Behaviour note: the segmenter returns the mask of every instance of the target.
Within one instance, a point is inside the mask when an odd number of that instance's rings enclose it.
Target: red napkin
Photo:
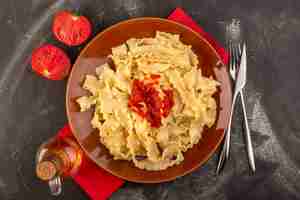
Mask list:
[[[190,16],[186,14],[182,8],[176,8],[167,19],[172,20],[187,26],[197,32],[205,38],[206,38],[209,43],[213,46],[222,59],[225,64],[229,63],[228,62],[228,54],[223,47],[218,44],[216,40],[203,30]]]
[[[104,200],[108,198],[114,191],[121,187],[124,182],[123,180],[116,177],[112,175],[100,168],[86,157],[85,157],[82,165],[80,169],[77,174],[73,176],[74,181],[81,186],[82,189],[89,195],[92,200]],[[196,22],[193,21],[191,17],[186,14],[181,8],[176,8],[168,18],[169,19],[178,22],[187,26],[206,38],[210,44],[214,47],[221,57],[224,63],[228,63],[228,55],[224,48],[221,47],[211,36],[204,32],[202,28],[198,26]],[[72,134],[69,126],[67,125],[61,129],[58,134],[59,137],[63,137],[67,135],[71,135]]]

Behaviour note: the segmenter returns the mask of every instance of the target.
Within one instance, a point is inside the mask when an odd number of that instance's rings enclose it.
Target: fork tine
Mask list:
[[[234,51],[235,53],[235,66],[234,67],[236,72],[239,64],[239,60],[241,60],[239,58],[240,56],[238,48],[238,45],[235,45]]]
[[[239,42],[238,47],[239,57],[240,57],[242,53],[241,48],[241,44]]]
[[[241,58],[242,52],[241,43],[239,43],[238,46],[238,52],[239,66],[238,64],[237,69],[239,69]]]
[[[233,42],[229,41],[229,47],[230,61],[230,70],[234,69],[233,68],[233,56],[232,43]]]
[[[237,60],[236,49],[235,44],[232,43],[232,54],[233,54],[232,58],[233,62],[233,66],[231,67],[233,67],[234,75],[235,75],[236,66],[237,64]]]
[[[235,69],[234,64],[235,66],[235,61],[234,57],[235,59],[234,53],[233,44],[231,40],[229,40],[229,49],[230,61],[229,59],[230,63],[229,68],[230,75],[233,80],[235,80]]]
[[[236,60],[237,62],[236,57],[236,50],[235,43],[232,43],[233,59],[233,68],[235,71],[236,67],[236,63],[237,65]]]
[[[238,65],[236,66],[237,70],[240,64],[241,52],[241,50],[240,43],[238,43],[237,46],[236,51],[237,55]]]
[[[227,48],[229,56],[229,70],[231,66],[231,54],[230,45],[231,45],[228,39],[227,44]]]

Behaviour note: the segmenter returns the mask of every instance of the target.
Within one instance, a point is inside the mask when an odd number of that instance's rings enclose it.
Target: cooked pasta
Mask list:
[[[198,59],[191,47],[181,42],[179,35],[162,32],[157,32],[154,38],[130,39],[119,46],[112,48],[112,54],[108,56],[113,62],[116,68],[112,69],[108,63],[103,65],[96,69],[97,76],[87,75],[83,84],[83,88],[89,91],[91,95],[81,97],[77,100],[82,112],[96,106],[91,123],[93,127],[99,130],[101,143],[108,149],[115,159],[132,161],[136,167],[148,170],[162,170],[180,163],[185,159],[183,153],[198,143],[204,126],[211,127],[215,123],[217,106],[215,100],[212,96],[216,91],[219,83],[211,77],[203,77],[198,66]]]

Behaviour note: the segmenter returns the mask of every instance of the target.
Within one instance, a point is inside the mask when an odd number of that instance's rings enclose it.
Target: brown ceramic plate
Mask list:
[[[178,23],[164,19],[156,18],[136,18],[119,23],[108,28],[96,36],[83,50],[77,59],[74,65],[67,85],[66,104],[69,123],[74,134],[79,143],[89,157],[99,166],[114,175],[129,181],[144,183],[155,183],[169,181],[186,174],[194,170],[208,160],[218,147],[224,135],[223,131],[228,121],[231,101],[231,89],[229,77],[226,69],[217,53],[205,39],[192,30]],[[111,54],[111,48],[125,42],[129,38],[153,37],[156,31],[162,31],[179,34],[183,42],[192,46],[193,51],[198,55],[200,62],[199,66],[202,70],[203,74],[207,76],[214,76],[221,84],[219,90],[215,96],[218,106],[218,116],[215,124],[212,128],[204,130],[203,137],[199,143],[191,149],[184,153],[185,160],[179,165],[160,171],[150,171],[142,170],[134,166],[132,162],[117,160],[113,160],[111,156],[104,146],[100,144],[97,131],[92,128],[90,123],[93,111],[79,113],[79,107],[75,101],[78,97],[89,94],[80,87],[86,74],[95,74],[95,68],[106,61],[107,55]]]

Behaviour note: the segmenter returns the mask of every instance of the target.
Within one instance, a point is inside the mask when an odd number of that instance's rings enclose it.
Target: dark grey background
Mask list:
[[[294,0],[200,0],[187,1],[179,0],[83,0],[79,1],[29,0],[1,0],[0,5],[0,111],[0,200],[25,199],[88,199],[83,191],[70,180],[65,182],[62,195],[55,198],[50,196],[45,185],[37,180],[34,173],[34,155],[39,144],[51,136],[67,122],[64,103],[66,81],[47,81],[28,71],[30,54],[33,48],[46,41],[56,44],[65,49],[74,61],[80,48],[69,49],[52,39],[50,26],[53,13],[64,8],[78,9],[91,18],[94,26],[94,34],[115,23],[125,19],[141,16],[152,16],[165,17],[177,6],[181,6],[201,25],[221,42],[223,41],[222,23],[234,17],[241,19],[246,31],[246,37],[249,50],[249,65],[248,76],[249,80],[246,90],[248,111],[257,162],[257,171],[254,176],[249,173],[242,134],[240,112],[237,112],[233,134],[231,159],[221,176],[215,176],[216,155],[204,166],[191,174],[169,183],[150,185],[127,183],[110,198],[113,199],[158,199],[170,199],[174,200],[191,199],[283,199],[287,200],[300,199],[300,156],[299,152],[300,138],[300,121],[298,115],[300,111],[299,91],[300,77],[300,60],[298,55],[300,51],[300,0]]]

